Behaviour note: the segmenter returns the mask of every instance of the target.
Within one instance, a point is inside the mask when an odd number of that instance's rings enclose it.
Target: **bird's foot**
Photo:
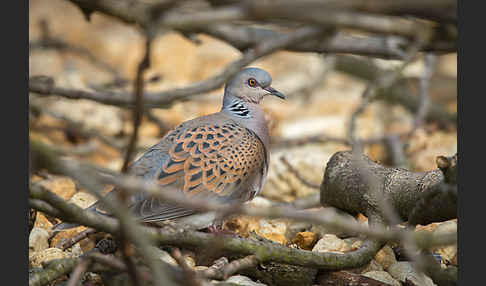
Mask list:
[[[232,231],[227,229],[223,229],[222,225],[216,225],[212,224],[206,228],[205,231],[206,232],[216,234],[220,234],[234,236],[239,236],[234,232]]]

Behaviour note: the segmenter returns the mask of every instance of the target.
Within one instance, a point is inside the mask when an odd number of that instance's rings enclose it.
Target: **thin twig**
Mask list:
[[[302,176],[288,161],[283,155],[282,157],[281,155],[280,160],[284,165],[286,165],[290,172],[296,176],[303,184],[311,188],[315,189],[319,189],[321,185],[311,182]]]
[[[128,167],[133,155],[138,137],[139,127],[141,123],[143,111],[144,77],[145,71],[150,67],[150,61],[151,43],[153,39],[153,35],[151,33],[147,33],[146,38],[144,55],[137,68],[136,79],[134,85],[134,99],[135,103],[133,109],[133,131],[129,141],[121,171],[122,173],[126,173],[128,171]],[[130,253],[130,244],[126,232],[122,229],[120,236],[120,246],[124,261],[127,266],[128,272],[133,285],[138,286],[140,281],[138,273]],[[122,204],[126,204],[128,197],[125,192],[118,192],[119,197]]]
[[[269,244],[241,238],[226,237],[218,236],[224,242],[221,249],[236,254],[256,254],[262,263],[271,261],[304,266],[328,269],[342,269],[343,264],[336,266],[334,262],[343,260],[348,267],[358,267],[361,263],[365,263],[361,259],[372,258],[381,246],[372,242],[365,242],[363,247],[356,251],[344,254],[328,253],[318,253],[290,248],[276,244]],[[148,235],[153,241],[157,241],[161,244],[168,244],[178,246],[187,246],[200,247],[214,242],[215,235],[187,230],[174,230],[169,227],[168,228],[156,229],[148,227],[137,227],[137,234],[141,236]],[[75,215],[77,222],[93,227],[96,223],[101,230],[116,234],[117,229],[109,225],[100,224],[102,216],[86,212],[76,207],[65,208],[66,204],[62,199],[52,204],[67,209],[66,217]],[[434,245],[442,245],[454,243],[455,235],[447,236],[439,236],[427,233],[413,233],[421,246],[425,248],[431,247]],[[35,197],[44,197],[51,204],[53,195],[46,196],[49,191],[45,190],[40,193],[36,190],[32,192]],[[337,216],[330,213],[318,216],[320,217],[325,216],[336,222]],[[384,234],[389,233],[389,230],[384,229]]]
[[[362,96],[362,100],[360,104],[351,115],[350,124],[348,130],[348,137],[351,143],[354,162],[362,177],[371,190],[370,194],[376,204],[376,216],[380,217],[391,225],[399,224],[400,219],[397,213],[386,197],[382,197],[379,192],[382,188],[381,183],[375,175],[365,166],[365,162],[361,159],[362,147],[360,143],[356,138],[355,130],[356,126],[356,120],[359,114],[362,113],[376,95],[378,89],[388,89],[398,79],[401,72],[414,58],[420,49],[425,39],[423,39],[429,35],[425,34],[417,37],[416,41],[409,49],[406,57],[403,63],[395,72],[384,75],[368,86]],[[420,270],[424,269],[425,262],[422,256],[416,254],[418,250],[418,246],[412,236],[411,232],[402,232],[400,240],[403,242],[405,249]]]
[[[181,268],[183,270],[184,274],[184,280],[188,286],[202,286],[203,282],[199,279],[195,272],[186,262],[179,249],[178,248],[174,248],[171,253],[171,255]]]
[[[87,270],[92,262],[91,263],[91,259],[85,257],[85,258],[80,259],[76,266],[71,274],[66,286],[75,286],[82,282],[81,281],[83,275]]]
[[[244,53],[241,58],[229,64],[222,72],[217,75],[200,82],[195,83],[183,88],[177,88],[172,90],[156,93],[147,93],[143,95],[144,99],[143,103],[144,107],[162,107],[172,103],[176,100],[186,100],[191,96],[204,93],[218,88],[243,68],[257,59],[295,43],[311,38],[319,36],[330,36],[333,31],[312,27],[305,27],[288,34],[282,34],[278,36],[259,43],[254,49],[251,49]],[[130,94],[123,93],[91,92],[80,90],[59,87],[54,84],[53,80],[49,81],[32,76],[29,80],[29,91],[46,96],[53,95],[57,95],[72,99],[87,99],[103,103],[126,107],[134,105],[133,100]]]
[[[377,77],[375,81],[369,84],[363,93],[361,102],[351,115],[347,135],[348,139],[351,144],[353,149],[358,149],[361,153],[361,145],[359,141],[356,136],[356,122],[358,117],[376,96],[377,96],[378,92],[376,91],[386,89],[392,86],[399,77],[404,68],[410,64],[415,57],[423,43],[423,39],[419,38],[410,46],[407,53],[402,65],[393,72],[385,74],[381,77]]]
[[[258,260],[256,256],[254,255],[250,255],[240,259],[234,260],[229,263],[222,268],[221,271],[223,274],[223,280],[225,280],[235,273],[236,273],[241,270],[256,266],[258,264]]]
[[[91,252],[89,255],[90,258],[95,261],[106,265],[117,270],[122,271],[126,271],[126,265],[119,259],[112,255],[104,254],[97,252]]]
[[[209,279],[220,279],[222,278],[222,274],[221,269],[230,263],[226,257],[222,257],[218,259],[210,266],[210,267],[204,270],[198,272],[198,274]]]
[[[132,158],[132,153],[134,152],[138,135],[139,128],[141,121],[143,113],[143,105],[144,83],[143,77],[146,71],[150,65],[150,59],[151,43],[154,37],[149,33],[147,33],[147,37],[145,45],[145,53],[143,58],[139,64],[137,70],[135,83],[134,87],[135,93],[134,95],[135,99],[135,105],[133,109],[133,130],[132,135],[128,144],[127,150],[125,154],[125,159],[121,171],[123,173],[127,172],[129,164]]]
[[[436,59],[435,55],[431,54],[427,54],[424,56],[425,68],[424,73],[419,82],[419,100],[420,104],[414,118],[413,126],[409,133],[408,132],[408,137],[411,137],[415,132],[423,123],[426,115],[429,109],[430,104],[429,87],[432,75],[434,71]]]
[[[60,242],[58,246],[57,244],[56,247],[61,249],[64,250],[71,247],[80,241],[88,237],[89,235],[97,232],[97,230],[92,228],[89,228],[79,233],[73,237],[68,239],[66,239]]]

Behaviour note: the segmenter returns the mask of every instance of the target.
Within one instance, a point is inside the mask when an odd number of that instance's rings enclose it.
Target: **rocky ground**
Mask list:
[[[333,69],[329,56],[286,52],[282,51],[256,61],[253,65],[269,71],[274,79],[273,86],[289,96],[287,101],[268,98],[263,103],[272,137],[271,162],[268,178],[260,195],[250,203],[257,205],[270,205],[276,202],[288,202],[320,191],[305,184],[281,161],[282,156],[307,180],[317,185],[321,183],[326,163],[335,152],[350,149],[346,144],[335,142],[316,143],[308,142],[288,146],[279,142],[324,134],[335,138],[345,138],[350,115],[359,103],[366,82]],[[70,150],[73,156],[119,171],[123,162],[122,148],[132,130],[130,111],[85,100],[69,100],[57,97],[41,98],[30,96],[31,106],[37,106],[48,111],[30,114],[30,137]],[[29,41],[38,41],[42,35],[41,21],[46,19],[50,35],[88,50],[115,69],[121,78],[133,79],[138,62],[142,55],[143,39],[135,28],[120,23],[108,17],[95,13],[90,23],[85,21],[80,11],[67,1],[55,0],[31,0],[29,16]],[[203,35],[197,38],[202,42],[197,44],[176,33],[167,33],[158,37],[154,44],[148,76],[148,89],[155,91],[178,87],[210,77],[241,55],[237,50],[222,42]],[[239,215],[227,221],[225,227],[244,237],[255,235],[292,247],[320,252],[349,252],[360,247],[362,240],[353,233],[341,233],[312,224],[298,224],[284,219],[258,219]],[[113,73],[91,63],[84,57],[72,52],[47,49],[31,49],[29,57],[29,76],[46,75],[54,77],[57,84],[67,87],[83,89],[102,86],[113,80]],[[217,111],[220,107],[222,88],[185,102],[176,102],[171,107],[153,109],[152,113],[157,121],[144,117],[140,131],[139,154],[156,142],[171,128],[185,120]],[[443,128],[428,122],[420,127],[410,139],[406,150],[407,166],[415,172],[436,169],[435,157],[439,155],[453,155],[457,150],[457,130],[455,126]],[[58,248],[61,240],[72,236],[85,228],[80,227],[61,233],[50,241],[51,227],[59,221],[38,212],[29,237],[29,263],[31,268],[42,267],[43,262],[53,259],[80,256],[93,247],[94,241],[86,239],[65,250]],[[434,285],[430,279],[415,272],[409,261],[394,251],[395,245],[385,245],[368,265],[350,271],[393,285],[404,285],[406,278],[419,285]],[[407,131],[413,125],[413,115],[403,107],[379,101],[370,104],[358,121],[358,135],[363,138],[376,138],[388,133]],[[456,54],[438,56],[437,66],[431,82],[430,96],[445,106],[451,112],[456,112]],[[62,198],[84,208],[96,200],[69,178],[45,173],[32,175],[32,182],[39,182]],[[99,137],[85,138],[68,128],[64,119],[81,123],[86,130],[93,130],[113,140],[109,145]],[[457,246],[434,249],[443,265],[457,265]],[[417,230],[433,232],[448,232],[457,228],[457,220],[417,226]],[[380,144],[366,145],[365,153],[376,161],[387,162],[387,150]],[[267,285],[263,282],[236,274],[225,281],[240,285]],[[404,70],[405,76],[420,77],[424,69],[423,61],[419,59]],[[196,260],[189,252],[185,257],[192,269],[203,269],[208,266],[196,265]],[[178,265],[169,254],[160,249],[160,258],[174,265]],[[377,65],[387,67],[397,65],[396,61],[374,60]],[[101,283],[96,275],[90,274],[84,278],[95,283]],[[367,218],[361,214],[353,219],[367,224]],[[131,89],[131,84],[118,89]]]

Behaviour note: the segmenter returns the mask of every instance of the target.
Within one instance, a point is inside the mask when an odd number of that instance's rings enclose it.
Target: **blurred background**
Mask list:
[[[285,101],[273,97],[265,98],[262,104],[271,135],[271,162],[266,182],[255,204],[268,205],[269,201],[290,202],[318,192],[328,160],[336,151],[351,150],[348,132],[351,117],[363,100],[363,93],[369,84],[400,67],[404,62],[394,54],[378,53],[370,56],[336,52],[289,51],[290,49],[276,52],[253,61],[250,66],[259,67],[269,72],[273,78],[272,86],[287,96]],[[382,165],[405,168],[414,171],[427,171],[437,168],[436,156],[453,156],[457,151],[457,56],[454,45],[445,46],[439,40],[429,43],[429,49],[440,53],[419,52],[402,72],[398,81],[369,104],[357,118],[356,133],[363,144],[365,154]],[[145,36],[137,25],[124,23],[118,19],[96,12],[87,17],[71,0],[29,0],[29,78],[50,77],[57,87],[75,91],[127,93],[132,94],[137,68],[145,52]],[[31,91],[29,98],[29,139],[48,143],[62,153],[117,171],[122,168],[129,138],[133,131],[133,109],[85,99],[71,99],[56,95],[45,96]],[[144,77],[146,92],[158,92],[179,88],[208,79],[222,72],[227,65],[241,57],[242,52],[229,43],[205,33],[184,33],[168,29],[159,32],[152,42],[150,65]],[[221,110],[223,86],[215,90],[145,110],[140,127],[135,158],[155,144],[172,128],[184,121]],[[81,231],[67,232],[42,246],[35,237],[51,228],[58,220],[38,212],[34,217],[36,231],[29,243],[29,262],[35,266],[48,258],[63,258],[75,253],[82,254],[95,245],[86,239],[65,252],[55,247],[60,240]],[[84,208],[96,200],[69,178],[36,171],[31,178],[64,199]],[[284,244],[290,243],[293,236],[285,234],[292,226],[279,220],[233,220],[233,229],[243,236],[255,229],[259,235]],[[254,24],[242,21],[243,25],[285,32],[299,26],[286,21]],[[405,37],[394,35],[377,35],[376,42],[390,50],[400,46]],[[190,1],[187,11],[199,11],[217,3],[236,2],[229,1]],[[345,27],[339,30],[340,35],[364,39],[375,34]],[[455,246],[438,250],[448,262],[457,259]],[[431,224],[421,228],[433,231],[439,224]],[[367,219],[361,215],[356,219],[362,223]],[[133,1],[139,3],[150,3],[158,1]],[[450,24],[446,19],[443,24],[445,28]],[[351,45],[350,50],[363,48]],[[279,1],[261,1],[265,4]]]
[[[361,97],[374,72],[391,70],[401,65],[403,61],[345,54],[279,51],[255,61],[250,65],[266,69],[273,77],[273,86],[288,96],[286,102],[276,98],[266,98],[262,104],[265,111],[272,138],[271,163],[268,178],[261,195],[269,199],[279,201],[290,201],[319,191],[302,183],[279,158],[284,157],[309,182],[320,185],[328,158],[337,151],[350,149],[346,134],[351,114],[361,102]],[[457,53],[440,53],[426,65],[422,52],[403,71],[403,83],[393,88],[398,95],[378,99],[369,104],[357,120],[357,135],[366,142],[364,151],[369,157],[388,166],[404,167],[414,171],[424,171],[436,168],[435,158],[440,155],[451,156],[457,151],[457,128],[456,123],[457,101]],[[69,1],[59,0],[31,0],[29,10],[29,77],[42,75],[52,77],[57,86],[79,90],[132,91],[138,63],[143,58],[145,38],[137,27],[100,13],[92,13],[88,22],[80,9]],[[53,145],[75,156],[117,171],[122,168],[124,151],[132,130],[132,110],[83,99],[73,100],[57,96],[42,97],[35,94],[30,95],[30,137]],[[221,72],[227,64],[239,58],[243,53],[225,42],[202,33],[188,36],[173,31],[158,34],[152,43],[151,64],[144,80],[148,91],[163,91],[204,80]],[[194,96],[185,101],[176,101],[162,108],[153,108],[144,114],[137,145],[137,156],[159,141],[166,132],[185,120],[219,111],[223,92],[222,87],[208,93]],[[413,129],[415,113],[419,104],[420,81],[426,72],[431,73],[428,84],[429,112],[425,121],[408,137],[400,136]],[[346,30],[347,34],[361,36],[361,31]],[[204,7],[210,5],[204,1],[193,1]]]
[[[279,51],[256,61],[250,65],[266,69],[273,77],[273,86],[286,94],[289,99],[266,98],[263,103],[272,137],[272,163],[268,180],[262,194],[272,199],[287,201],[317,191],[300,186],[292,174],[286,174],[286,168],[278,158],[284,155],[310,181],[320,184],[327,160],[335,151],[350,149],[338,139],[345,138],[350,115],[359,103],[367,81],[344,69],[339,69],[340,57],[350,57],[343,55]],[[100,13],[92,13],[90,22],[86,21],[80,9],[68,1],[58,0],[31,0],[29,15],[29,76],[44,75],[53,77],[58,86],[86,90],[97,88],[131,91],[137,67],[144,53],[144,37],[137,28]],[[45,107],[48,111],[30,117],[30,136],[67,148],[90,143],[97,145],[80,156],[114,170],[119,170],[123,162],[122,149],[113,147],[96,137],[88,138],[65,127],[66,123],[60,116],[83,125],[86,130],[95,130],[119,146],[123,146],[132,130],[130,110],[86,100],[71,100],[59,97],[38,98],[32,97],[36,105]],[[194,41],[176,32],[167,32],[156,37],[153,43],[150,68],[146,74],[146,90],[161,91],[200,81],[217,74],[230,62],[239,58],[241,52],[222,41],[200,33]],[[447,53],[436,57],[429,86],[431,104],[450,114],[451,118],[426,122],[406,142],[404,167],[419,171],[435,169],[435,157],[439,155],[453,155],[457,148],[455,119],[456,107],[457,54]],[[220,110],[223,87],[207,94],[192,97],[189,101],[175,102],[169,108],[153,108],[148,116],[143,117],[138,145],[140,152],[156,143],[169,129],[188,119]],[[414,114],[402,104],[385,100],[377,100],[369,105],[357,121],[357,133],[361,139],[379,138],[391,134],[400,134],[412,128]],[[409,97],[418,97],[418,79],[424,75],[424,57],[420,54],[402,73],[408,79]],[[390,153],[385,144],[366,144],[365,153],[375,160],[391,165]],[[360,57],[371,67],[390,69],[399,65],[402,61]],[[330,140],[315,140],[319,136]],[[64,46],[54,44],[60,41]]]

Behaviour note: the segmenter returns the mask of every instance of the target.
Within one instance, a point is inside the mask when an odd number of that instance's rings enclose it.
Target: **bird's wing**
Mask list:
[[[266,168],[266,150],[256,134],[234,122],[230,121],[219,125],[207,123],[175,130],[176,134],[169,134],[165,137],[170,138],[170,144],[165,143],[165,147],[160,149],[154,148],[136,162],[133,167],[136,174],[141,175],[147,178],[146,174],[150,174],[155,181],[162,186],[171,186],[167,191],[181,191],[189,197],[208,198],[213,198],[220,201],[245,201],[253,197],[259,190],[263,173]],[[165,202],[157,198],[142,195],[134,198],[131,208],[139,219],[144,222],[152,222],[183,217],[194,213],[196,211]],[[157,168],[154,170],[146,171],[149,168]]]

